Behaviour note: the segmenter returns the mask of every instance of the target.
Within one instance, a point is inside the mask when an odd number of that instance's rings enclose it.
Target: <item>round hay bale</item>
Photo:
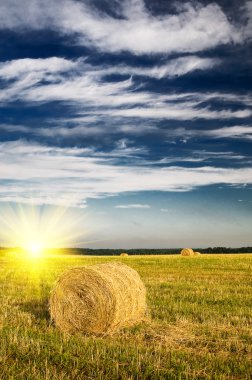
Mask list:
[[[194,256],[198,256],[202,254],[199,252],[194,252],[193,254]]]
[[[129,256],[128,253],[122,253],[121,252],[120,257],[125,257]]]
[[[146,289],[140,277],[136,271],[126,265],[119,263],[102,264],[73,268],[64,273],[59,278],[51,294],[50,303],[50,314],[56,325],[62,331],[68,333],[98,334],[111,333],[116,331],[124,327],[130,327],[143,320],[146,312]]]
[[[184,256],[190,256],[194,255],[194,251],[190,248],[185,248],[181,250],[181,255]]]

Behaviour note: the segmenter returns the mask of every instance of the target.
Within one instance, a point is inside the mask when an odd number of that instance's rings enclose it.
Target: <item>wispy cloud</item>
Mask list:
[[[250,200],[238,199],[238,202],[251,203],[252,203],[252,201]]]
[[[0,130],[5,131],[9,133],[13,132],[30,133],[32,132],[32,128],[31,128],[27,126],[15,124],[0,124]]]
[[[8,102],[18,100],[29,102],[48,102],[56,100],[60,101],[75,102],[83,103],[88,106],[92,105],[107,106],[118,106],[132,104],[144,103],[150,99],[148,93],[133,93],[133,84],[130,78],[119,82],[101,82],[99,74],[89,70],[90,66],[83,65],[78,62],[63,60],[55,58],[42,60],[29,60],[29,65],[26,60],[19,60],[3,63],[0,69],[0,76],[5,82],[5,88],[0,93],[0,102]],[[72,69],[80,69],[73,72]],[[15,80],[9,82],[10,78]],[[64,75],[60,75],[63,70]],[[69,75],[65,75],[68,71]]]
[[[0,63],[0,77],[6,79],[10,79],[19,78],[26,75],[34,75],[34,79],[38,82],[39,78],[44,79],[46,75],[54,74],[58,73],[67,72],[74,69],[78,67],[80,61],[74,61],[56,57],[50,57],[52,58],[40,59],[29,59],[31,58],[13,60]],[[49,76],[49,80],[53,78]]]
[[[155,107],[137,107],[125,109],[119,109],[111,111],[104,111],[104,114],[112,114],[116,116],[132,118],[157,119],[185,120],[202,119],[206,119],[210,120],[215,119],[246,118],[252,115],[252,111],[248,109],[236,111],[232,111],[231,109],[216,110],[212,110],[208,107],[200,108],[194,106],[187,102],[178,102],[175,104],[159,104]]]
[[[89,1],[65,0],[25,0],[21,3],[17,0],[1,0],[0,22],[1,28],[14,29],[31,29],[38,30],[46,28],[55,30],[64,35],[73,34],[80,44],[94,46],[98,49],[111,52],[129,51],[136,54],[184,52],[191,53],[201,51],[225,44],[240,43],[248,37],[248,29],[250,18],[246,25],[237,27],[229,20],[219,5],[213,3],[205,5],[188,2],[177,7],[177,14],[164,14],[160,16],[153,16],[145,7],[143,0],[135,0],[123,1],[117,11],[119,17],[113,17],[90,5]],[[250,2],[247,2],[247,9],[251,10]]]
[[[208,135],[217,138],[239,138],[243,139],[252,140],[252,126],[248,126],[244,125],[245,126],[237,126],[225,127],[213,130],[207,132]]]
[[[59,101],[67,103],[73,108],[78,106],[78,113],[84,112],[90,118],[102,118],[106,117],[134,119],[169,119],[178,120],[246,118],[251,116],[251,96],[241,96],[238,102],[240,108],[233,110],[229,103],[235,101],[233,94],[209,93],[175,93],[167,95],[159,94],[139,88],[131,77],[114,82],[105,79],[104,69],[100,67],[93,68],[82,60],[73,61],[57,58],[44,59],[29,59],[12,61],[0,64],[0,78],[2,78],[2,90],[0,90],[0,102],[4,104],[18,100],[29,104]],[[214,101],[222,101],[222,107],[215,109],[210,104]],[[82,134],[95,133],[99,130],[90,130],[82,126]],[[155,75],[164,75],[163,68],[153,68],[157,70]],[[50,135],[53,131],[43,129],[40,134]],[[68,134],[66,130],[58,128],[58,134]],[[76,126],[72,133],[80,133],[80,129]],[[182,66],[181,73],[186,69]],[[177,66],[181,68],[181,61]],[[120,70],[110,68],[109,70]]]
[[[186,141],[191,138],[197,137],[206,138],[210,137],[214,139],[237,139],[252,140],[252,127],[249,125],[238,125],[236,126],[225,126],[220,128],[212,129],[187,129],[183,127],[173,129],[173,130],[166,130],[166,136],[172,138],[182,138],[186,140]],[[212,152],[212,156],[218,154],[217,152]]]
[[[247,167],[235,169],[206,166],[191,168],[177,166],[159,167],[145,167],[136,165],[128,166],[115,165],[104,157],[95,156],[94,152],[81,148],[56,148],[34,144],[23,141],[0,143],[0,158],[1,162],[0,183],[1,200],[26,201],[32,198],[34,203],[67,204],[78,206],[84,206],[87,198],[94,198],[119,194],[125,192],[148,191],[187,191],[196,187],[217,184],[241,185],[245,183],[252,183],[252,169]]]
[[[124,209],[150,209],[150,205],[146,204],[127,204],[125,205],[116,205],[115,208]]]
[[[189,55],[191,56],[181,57],[174,59],[167,60],[167,63],[162,65],[156,65],[153,67],[137,67],[124,65],[120,65],[111,67],[106,66],[100,70],[97,68],[94,72],[102,76],[113,74],[126,75],[131,75],[144,76],[157,79],[166,78],[172,78],[178,76],[182,76],[193,72],[197,70],[209,70],[221,63],[221,60],[217,58],[203,58],[193,55]]]
[[[245,160],[249,157],[239,154],[234,154],[236,153],[228,151],[226,152],[221,152],[217,151],[215,152],[211,152],[204,150],[195,150],[189,149],[188,154],[181,156],[175,154],[172,156],[167,156],[161,159],[157,160],[145,160],[144,158],[137,164],[146,165],[161,165],[166,166],[172,164],[179,163],[180,165],[183,163],[187,163],[193,164],[197,163],[199,164],[205,162],[213,162],[227,160],[232,162],[237,161]]]

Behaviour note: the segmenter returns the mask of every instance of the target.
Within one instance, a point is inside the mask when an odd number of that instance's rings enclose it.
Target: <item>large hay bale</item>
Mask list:
[[[184,256],[190,256],[194,255],[194,251],[190,248],[185,248],[181,250],[181,255]]]
[[[200,256],[202,254],[199,252],[194,252],[193,255],[196,256]]]
[[[52,292],[50,300],[50,314],[56,325],[61,331],[69,333],[99,334],[115,332],[121,328],[132,326],[141,321],[145,315],[146,311],[146,289],[140,277],[136,271],[126,265],[119,263],[102,264],[73,268],[61,275],[56,284]]]
[[[129,256],[128,253],[122,253],[121,252],[120,257],[125,257]]]

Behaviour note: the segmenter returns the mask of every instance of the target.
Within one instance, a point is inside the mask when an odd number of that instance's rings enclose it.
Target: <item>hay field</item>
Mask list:
[[[0,379],[28,380],[91,379],[100,380],[167,379],[229,379],[252,380],[252,255],[204,255],[200,257],[162,256],[140,256],[127,258],[117,257],[48,257],[35,261],[16,256],[14,252],[0,251]],[[102,263],[111,261],[124,262],[138,271],[147,287],[149,312],[153,321],[143,323],[135,327],[126,329],[114,336],[100,337],[67,336],[58,331],[50,322],[48,311],[48,299],[55,280],[65,269],[80,265]]]

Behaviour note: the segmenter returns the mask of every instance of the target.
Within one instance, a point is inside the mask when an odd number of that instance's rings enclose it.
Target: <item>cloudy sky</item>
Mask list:
[[[80,228],[83,232],[74,245],[96,247],[131,247],[232,246],[251,245],[252,211],[252,69],[252,1],[220,0],[212,1],[122,0],[0,0],[0,211],[3,218],[6,209],[31,204],[40,210],[64,205],[83,217]]]

